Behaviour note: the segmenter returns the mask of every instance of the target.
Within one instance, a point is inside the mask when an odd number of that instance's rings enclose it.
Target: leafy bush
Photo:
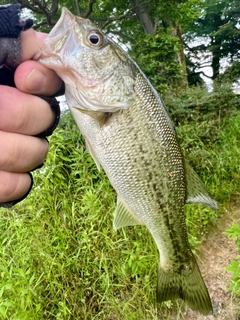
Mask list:
[[[156,90],[162,94],[171,88],[175,88],[181,86],[183,82],[183,71],[177,59],[177,55],[179,47],[178,38],[173,38],[170,31],[163,28],[159,28],[157,34],[153,35],[143,34],[139,35],[137,41],[132,45],[132,49],[130,54],[136,62],[137,62],[151,82]]]
[[[236,239],[236,246],[238,249],[239,254],[237,256],[235,260],[231,260],[231,264],[230,266],[225,269],[233,274],[232,275],[233,284],[228,288],[232,291],[237,295],[240,297],[240,225],[234,224],[233,223],[232,227],[225,232],[231,239]]]
[[[164,100],[173,120],[176,125],[182,125],[187,122],[191,122],[199,123],[203,121],[215,121],[216,126],[215,126],[218,132],[223,120],[229,117],[233,111],[240,108],[240,96],[233,93],[230,82],[223,84],[215,84],[214,91],[209,92],[205,86],[199,86],[178,90],[173,90],[167,91],[164,95]],[[211,132],[211,137],[216,136]]]
[[[210,226],[214,225],[217,221],[218,214],[222,214],[221,208],[229,203],[232,198],[237,194],[240,186],[240,177],[239,173],[240,163],[240,114],[237,110],[229,118],[224,120],[217,128],[215,120],[188,123],[177,128],[178,136],[183,152],[195,170],[205,183],[208,189],[217,201],[220,209],[216,212],[206,208],[191,206],[186,206],[187,222],[190,234],[193,236],[193,239],[199,239],[200,236],[208,231]]]

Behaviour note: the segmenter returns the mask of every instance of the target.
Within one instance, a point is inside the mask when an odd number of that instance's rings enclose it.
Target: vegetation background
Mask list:
[[[155,289],[157,276],[158,254],[155,244],[143,226],[125,228],[116,232],[111,228],[116,196],[104,173],[99,172],[85,148],[85,144],[69,113],[65,112],[62,116],[60,125],[50,139],[51,150],[44,167],[34,173],[34,188],[28,198],[10,210],[0,209],[0,319],[87,319],[167,319],[173,310],[177,310],[179,319],[184,308],[180,302],[169,302],[160,307],[155,305]],[[240,5],[238,0],[135,0],[123,1],[97,0],[67,1],[23,0],[18,2],[27,10],[23,14],[35,17],[35,28],[48,32],[59,18],[61,7],[65,6],[74,13],[92,20],[128,49],[129,53],[138,63],[162,96],[176,126],[182,150],[218,202],[220,208],[217,212],[197,206],[186,206],[186,219],[192,248],[197,253],[202,242],[214,228],[230,202],[239,197],[240,177],[240,97],[233,92],[232,87],[238,84],[240,68],[239,58],[240,40]],[[240,253],[227,269],[232,273],[233,281],[230,288],[240,298]],[[237,240],[236,245],[240,251],[240,225],[234,224],[226,233]],[[202,77],[208,79],[206,87]],[[2,5],[9,1],[0,1]]]

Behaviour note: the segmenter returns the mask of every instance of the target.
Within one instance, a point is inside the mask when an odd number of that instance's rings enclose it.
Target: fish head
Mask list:
[[[73,98],[74,103],[78,104],[78,108],[85,110],[92,111],[113,112],[122,109],[128,108],[134,98],[134,82],[135,77],[134,66],[128,58],[127,54],[105,34],[98,28],[92,24],[90,20],[75,16],[63,7],[61,17],[46,39],[39,58],[39,62],[47,67],[53,69],[62,78],[65,83],[67,96]]]

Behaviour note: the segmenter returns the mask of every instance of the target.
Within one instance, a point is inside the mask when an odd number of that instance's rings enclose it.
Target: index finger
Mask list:
[[[55,115],[52,111],[47,102],[42,99],[38,97],[33,95],[29,95],[14,88],[9,87],[5,86],[0,86],[0,130],[7,132],[21,133],[27,135],[36,135],[41,133],[45,131],[53,125],[55,119]]]
[[[21,63],[16,70],[14,76],[15,84],[18,89],[24,92],[41,95],[54,95],[62,86],[62,81],[53,70],[51,70],[45,67],[38,62],[32,60],[35,55],[40,52],[43,45],[44,40],[47,36],[47,34],[34,31],[32,28],[23,32],[21,36],[21,48],[22,54],[21,58],[22,62]]]

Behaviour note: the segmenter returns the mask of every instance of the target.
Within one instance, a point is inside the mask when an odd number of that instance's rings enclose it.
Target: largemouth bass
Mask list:
[[[162,302],[168,300],[180,298],[186,301],[190,308],[205,315],[209,314],[212,310],[211,300],[188,241],[184,211],[185,202],[198,203],[217,209],[217,205],[206,190],[203,184],[195,172],[183,158],[178,142],[174,126],[159,96],[146,77],[134,61],[115,43],[106,35],[88,20],[73,15],[64,7],[61,17],[45,41],[39,61],[44,65],[54,70],[64,80],[66,87],[66,100],[75,120],[85,139],[87,148],[95,161],[98,168],[103,167],[112,185],[117,193],[117,203],[114,215],[114,225],[116,229],[132,225],[145,225],[156,242],[160,255],[157,289],[157,301]]]

